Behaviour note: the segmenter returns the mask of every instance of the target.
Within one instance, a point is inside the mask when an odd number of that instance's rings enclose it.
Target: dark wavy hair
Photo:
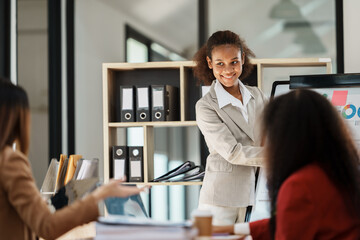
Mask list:
[[[241,50],[241,53],[245,53],[245,61],[243,65],[243,70],[241,76],[242,80],[249,76],[254,66],[249,62],[249,56],[255,57],[255,54],[249,49],[244,40],[240,38],[238,34],[228,30],[224,31],[218,31],[212,34],[205,44],[202,46],[194,56],[193,59],[195,61],[196,65],[193,70],[196,78],[205,85],[210,85],[215,78],[212,69],[209,68],[206,59],[207,55],[212,60],[212,50],[216,47],[222,45],[228,44],[233,45],[237,47]]]
[[[284,181],[292,174],[299,169],[310,163],[318,163],[333,183],[342,194],[347,204],[349,212],[355,217],[360,219],[360,181],[359,156],[355,145],[349,131],[340,115],[327,99],[314,91],[302,89],[304,90],[294,90],[287,94],[279,96],[270,102],[264,109],[262,131],[264,137],[268,184],[271,203],[271,210],[270,229],[274,239],[276,226],[275,222],[276,204],[279,190]]]
[[[17,142],[17,148],[26,155],[27,155],[29,147],[29,129],[30,125],[29,120],[29,104],[27,95],[25,91],[20,87],[13,84],[8,80],[0,78],[0,152],[7,146],[11,146],[15,142]]]

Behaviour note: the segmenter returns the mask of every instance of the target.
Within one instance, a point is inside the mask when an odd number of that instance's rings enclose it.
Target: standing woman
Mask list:
[[[255,178],[256,166],[260,166],[262,162],[262,152],[259,126],[257,121],[267,99],[257,87],[246,86],[240,81],[250,74],[252,67],[249,60],[249,56],[254,57],[254,53],[248,48],[244,41],[236,34],[230,31],[217,31],[209,38],[206,43],[194,56],[195,65],[194,72],[195,76],[206,85],[211,85],[209,92],[196,103],[196,120],[199,128],[204,136],[210,153],[207,158],[205,176],[200,193],[199,204],[199,209],[210,209],[213,214],[213,225],[221,226],[244,221],[247,207],[254,204]]]
[[[120,181],[116,180],[100,187],[80,200],[53,213],[51,213],[46,203],[42,198],[36,186],[27,156],[29,147],[30,131],[30,116],[28,99],[26,93],[22,88],[0,78],[0,204],[1,208],[0,215],[0,239],[32,240],[37,236],[47,239],[54,239],[58,237],[76,226],[96,220],[99,215],[98,206],[98,202],[108,197],[125,197],[140,193],[142,189],[120,185]],[[13,149],[13,143],[16,143],[16,150]]]

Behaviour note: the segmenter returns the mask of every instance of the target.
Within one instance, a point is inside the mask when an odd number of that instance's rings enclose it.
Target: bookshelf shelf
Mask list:
[[[193,181],[195,182],[128,182],[123,184],[130,185],[140,185],[157,186],[166,186],[183,185],[189,185],[187,186],[196,185],[202,185],[202,182],[197,182]]]
[[[190,126],[197,126],[196,121],[166,121],[162,122],[144,122],[124,123],[117,123],[115,122],[109,123],[109,127],[117,128],[126,127],[142,127],[146,126],[151,127],[180,127],[185,126],[183,127]]]

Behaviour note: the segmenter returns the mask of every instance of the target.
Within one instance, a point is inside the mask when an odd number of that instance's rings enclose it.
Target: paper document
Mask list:
[[[162,221],[149,218],[141,218],[125,216],[114,215],[110,215],[106,217],[102,217],[102,216],[98,218],[98,221],[105,224],[110,224],[127,225],[148,226],[152,226],[171,227],[191,227],[193,222],[189,221],[180,222]]]
[[[143,226],[131,225],[133,226],[125,225],[115,225],[105,224],[98,222],[96,224],[96,235],[95,240],[119,240],[123,239],[126,240],[167,240],[191,240],[196,238],[198,232],[196,228],[190,228],[166,226],[165,227],[159,226]]]
[[[90,159],[92,160],[87,159],[83,159],[81,162],[81,165],[80,165],[77,173],[75,173],[74,179],[79,180],[98,177],[98,167],[99,163],[98,159]]]
[[[58,163],[57,159],[53,158],[49,166],[45,177],[40,191],[43,194],[54,194],[56,189],[55,189],[57,174],[59,166],[59,161]]]

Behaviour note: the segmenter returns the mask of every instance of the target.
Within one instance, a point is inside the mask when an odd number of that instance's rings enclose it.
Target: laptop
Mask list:
[[[173,227],[183,227],[188,228],[192,226],[192,224],[190,221],[180,222],[162,221],[156,220],[149,218],[143,203],[140,194],[132,196],[125,198],[107,198],[104,202],[109,215],[105,217],[100,216],[98,219],[98,222],[109,225],[119,225],[138,226],[142,226]]]
[[[104,201],[107,210],[110,215],[124,216],[129,217],[144,218],[148,218],[148,215],[146,211],[145,207],[139,194],[128,197],[124,198],[123,198],[118,197],[108,198]]]

